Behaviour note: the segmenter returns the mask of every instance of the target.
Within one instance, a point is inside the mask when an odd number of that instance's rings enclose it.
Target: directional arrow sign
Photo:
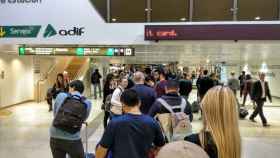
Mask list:
[[[36,38],[41,28],[41,26],[37,25],[32,25],[30,26],[0,26],[0,38]]]

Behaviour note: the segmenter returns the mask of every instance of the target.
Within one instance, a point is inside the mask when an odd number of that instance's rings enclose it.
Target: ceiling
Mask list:
[[[150,45],[140,45],[134,46],[136,53],[136,57],[114,57],[110,58],[106,57],[97,57],[102,61],[106,61],[114,63],[142,64],[161,64],[173,62],[178,62],[183,65],[195,65],[214,64],[218,63],[225,62],[229,64],[240,65],[248,64],[253,65],[259,65],[265,62],[269,65],[280,65],[280,41],[239,41],[237,42],[231,41],[179,41],[173,42],[165,42],[153,43]],[[0,53],[4,53],[17,54],[17,45],[0,45]]]
[[[126,22],[149,22],[149,18],[151,22],[167,22],[200,21],[232,21],[234,18],[233,13],[236,8],[236,12],[237,20],[242,21],[247,21],[262,20],[264,21],[279,20],[279,0],[236,0],[236,5],[234,5],[234,0],[165,0],[111,0],[109,5],[107,5],[107,0],[91,0],[93,5],[104,19],[108,22],[115,22],[119,23]],[[111,20],[107,21],[107,18]]]

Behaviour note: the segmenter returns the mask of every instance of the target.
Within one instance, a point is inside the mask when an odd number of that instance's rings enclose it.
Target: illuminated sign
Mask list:
[[[21,56],[26,55],[38,55],[67,56],[135,56],[135,52],[134,48],[126,47],[78,47],[77,48],[73,47],[61,47],[57,48],[49,47],[26,47],[22,46],[18,49],[20,57]]]
[[[145,40],[155,40],[153,41],[162,40],[280,40],[280,24],[229,24],[219,25],[214,25],[145,25]]]

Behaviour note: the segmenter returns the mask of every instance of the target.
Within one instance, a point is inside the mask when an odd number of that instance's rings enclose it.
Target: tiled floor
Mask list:
[[[48,108],[46,103],[27,103],[20,106],[17,106],[0,112],[0,158],[14,158],[18,157],[25,158],[51,158],[51,153],[49,147],[49,136],[48,132],[52,119],[52,114],[48,112]],[[269,128],[262,128],[261,123],[252,123],[247,120],[240,120],[240,127],[243,143],[243,158],[277,158],[280,154],[280,107],[275,107],[276,103],[280,104],[280,100],[275,100],[273,106],[265,107],[265,114],[272,126]],[[96,124],[98,127],[89,139],[89,147],[90,151],[94,151],[95,146],[102,135],[103,129],[101,117],[97,120],[95,119],[100,113],[100,100],[96,101],[93,101],[93,108],[89,119],[89,123],[93,120],[100,122]],[[201,123],[198,119],[197,114],[193,123],[194,131],[200,131]],[[191,98],[191,102],[196,99],[195,96],[195,92],[193,92]],[[255,119],[260,122],[259,118]]]

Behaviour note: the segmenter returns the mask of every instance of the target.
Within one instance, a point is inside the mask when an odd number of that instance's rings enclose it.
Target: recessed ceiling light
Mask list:
[[[182,21],[186,21],[188,19],[184,18],[179,19]]]
[[[118,20],[116,18],[112,18],[113,23],[114,22]]]
[[[259,16],[255,17],[255,20],[261,20],[261,18],[262,17]]]

